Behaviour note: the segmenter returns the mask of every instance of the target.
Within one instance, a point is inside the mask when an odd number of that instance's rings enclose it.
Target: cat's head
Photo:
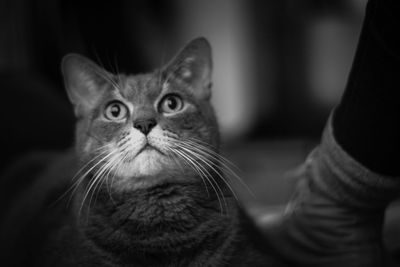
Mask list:
[[[130,75],[112,74],[84,57],[72,54],[65,57],[62,62],[62,70],[68,95],[73,105],[77,119],[76,142],[78,155],[82,162],[93,168],[94,176],[101,180],[108,176],[113,176],[113,186],[120,190],[137,188],[154,185],[162,179],[190,179],[197,176],[199,169],[193,166],[204,160],[211,162],[212,158],[210,147],[218,147],[219,138],[217,122],[210,101],[212,80],[211,75],[212,68],[211,49],[207,39],[199,38],[192,41],[173,59],[165,66],[149,74]]]

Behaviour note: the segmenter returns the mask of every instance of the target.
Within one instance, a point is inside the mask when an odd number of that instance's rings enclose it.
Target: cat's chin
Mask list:
[[[167,159],[165,156],[155,149],[150,148],[146,148],[136,155],[136,157],[129,162],[124,163],[117,174],[121,177],[132,177],[153,176],[159,174],[162,170],[163,166],[167,163]]]
[[[171,165],[171,159],[157,150],[153,148],[146,148],[137,154],[135,158],[128,162],[122,163],[115,174],[115,181],[112,185],[123,191],[153,186],[155,184],[160,182],[159,179],[163,179],[161,173],[165,171],[167,167]]]

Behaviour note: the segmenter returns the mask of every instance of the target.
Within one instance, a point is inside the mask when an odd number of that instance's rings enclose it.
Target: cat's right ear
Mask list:
[[[211,95],[212,77],[212,57],[211,46],[207,39],[203,37],[199,37],[192,40],[163,68],[164,75],[167,77],[166,80],[171,79],[175,79],[190,85],[186,88],[190,88],[197,97],[205,99],[210,99]]]
[[[89,59],[77,54],[67,54],[62,60],[61,68],[67,93],[70,100],[74,106],[75,116],[80,117],[85,115],[94,108],[101,95],[101,91],[103,88],[102,84],[104,84],[105,77],[111,77],[111,74],[102,69]]]

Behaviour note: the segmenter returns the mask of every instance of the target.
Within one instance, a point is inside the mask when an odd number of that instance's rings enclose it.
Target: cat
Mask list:
[[[12,207],[1,229],[5,240],[12,240],[5,245],[3,256],[15,266],[217,266],[286,266],[274,256],[268,242],[237,201],[235,195],[222,171],[226,163],[219,155],[220,136],[215,112],[210,102],[212,86],[212,65],[211,46],[205,38],[201,37],[191,41],[167,64],[151,73],[134,75],[112,74],[83,56],[72,54],[65,56],[62,62],[62,71],[68,96],[73,105],[76,121],[75,149],[60,155],[47,155],[24,169],[22,176],[34,177],[37,167],[50,165],[45,172],[40,172],[40,180],[30,183],[23,195],[28,202],[18,201],[13,205],[20,208],[16,213]],[[20,225],[13,224],[17,220],[25,222]],[[23,230],[4,231],[11,228]]]

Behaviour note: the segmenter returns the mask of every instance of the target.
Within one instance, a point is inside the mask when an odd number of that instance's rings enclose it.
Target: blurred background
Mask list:
[[[214,62],[214,78],[213,101],[220,123],[224,142],[223,151],[241,170],[240,175],[256,194],[256,200],[244,191],[241,195],[246,203],[275,206],[285,202],[293,189],[289,170],[295,169],[318,141],[329,112],[340,99],[350,69],[362,22],[366,0],[251,0],[171,0],[167,1],[147,0],[81,1],[67,0],[0,0],[0,48],[1,126],[3,137],[1,171],[18,158],[31,151],[67,149],[73,142],[74,118],[63,87],[59,64],[62,56],[71,52],[80,53],[94,60],[112,72],[138,73],[148,71],[164,63],[179,49],[192,38],[203,35],[212,43]]]

